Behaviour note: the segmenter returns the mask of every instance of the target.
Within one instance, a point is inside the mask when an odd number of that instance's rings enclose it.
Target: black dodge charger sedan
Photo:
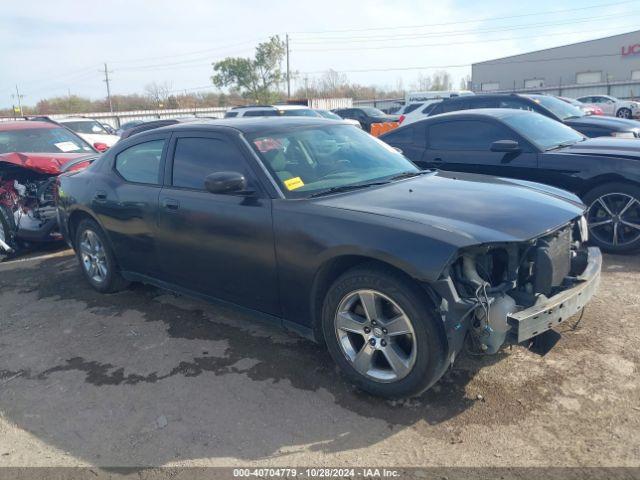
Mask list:
[[[597,138],[589,139],[565,125],[533,112],[505,109],[480,109],[437,115],[392,131],[379,138],[399,149],[419,167],[485,174],[539,182],[568,190],[578,195],[589,206],[587,218],[593,243],[611,252],[628,252],[640,249],[640,141],[615,138]]]
[[[640,121],[612,117],[588,115],[579,108],[551,95],[533,94],[480,94],[448,98],[437,104],[429,111],[429,116],[463,110],[487,108],[505,108],[527,110],[535,112],[563,123],[588,137],[612,136],[622,138],[640,138]]]
[[[538,184],[473,175],[423,172],[391,147],[358,129],[339,121],[294,117],[286,119],[252,118],[174,125],[138,134],[117,144],[86,170],[59,177],[58,208],[61,230],[76,252],[84,276],[97,291],[108,293],[125,287],[129,281],[143,282],[187,294],[231,303],[323,343],[349,379],[368,392],[390,398],[417,394],[436,382],[465,345],[479,354],[493,354],[506,342],[524,342],[561,323],[581,309],[597,289],[602,256],[596,247],[585,247],[587,233],[583,204],[572,194]]]

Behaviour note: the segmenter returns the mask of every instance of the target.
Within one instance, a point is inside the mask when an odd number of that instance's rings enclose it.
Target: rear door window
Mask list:
[[[115,168],[122,178],[130,182],[157,185],[161,185],[161,164],[162,154],[166,140],[160,139],[146,142],[135,145],[117,154],[115,160]]]
[[[492,143],[499,140],[515,140],[514,135],[507,129],[500,125],[488,122],[469,120],[443,122],[434,124],[429,127],[429,139],[430,149],[437,150],[457,150],[488,151]]]
[[[528,103],[516,98],[506,98],[498,100],[497,108],[507,108],[524,110],[531,111],[535,111],[535,109]]]

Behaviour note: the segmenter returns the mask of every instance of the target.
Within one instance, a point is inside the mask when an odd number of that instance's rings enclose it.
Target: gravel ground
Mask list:
[[[565,325],[557,345],[544,356],[519,346],[487,358],[462,356],[452,370],[421,399],[399,402],[382,401],[354,390],[336,370],[327,353],[314,344],[271,326],[257,323],[239,312],[139,285],[119,294],[101,295],[91,290],[82,278],[72,253],[65,251],[0,264],[0,466],[229,466],[233,465],[288,466],[640,466],[640,380],[638,373],[640,334],[640,256],[606,256],[601,288],[575,329],[576,317]]]

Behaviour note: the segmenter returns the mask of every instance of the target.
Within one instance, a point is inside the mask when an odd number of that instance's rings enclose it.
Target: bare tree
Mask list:
[[[465,90],[469,89],[471,82],[471,77],[470,75],[466,75],[466,76],[461,78],[460,81],[460,90]]]
[[[344,92],[349,85],[348,79],[345,74],[329,69],[323,75],[320,79],[319,82],[318,88],[321,93],[327,96],[342,96]]]
[[[450,74],[446,71],[438,71],[433,74],[431,79],[432,83],[430,90],[440,91],[441,90],[450,90],[452,87],[452,78]]]
[[[170,96],[172,90],[172,86],[169,82],[165,82],[159,83],[155,81],[145,86],[145,92],[148,97],[156,104],[161,107],[166,103]]]

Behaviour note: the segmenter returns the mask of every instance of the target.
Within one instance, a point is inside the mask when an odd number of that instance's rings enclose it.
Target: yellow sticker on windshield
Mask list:
[[[284,181],[284,183],[288,190],[294,190],[304,186],[304,184],[301,178],[299,177],[293,177],[295,178],[288,179]]]

